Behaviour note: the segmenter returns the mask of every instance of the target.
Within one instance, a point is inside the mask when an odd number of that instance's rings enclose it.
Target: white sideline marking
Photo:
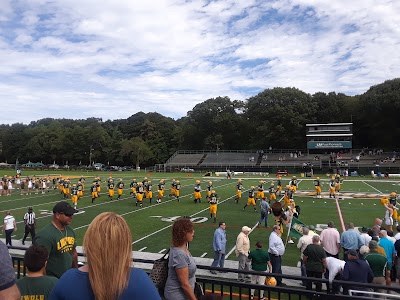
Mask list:
[[[377,191],[381,194],[382,194],[382,192],[371,185],[367,183],[364,181],[362,181],[362,182],[372,188]]]
[[[157,253],[161,253],[160,254],[165,252],[167,249],[163,249],[161,250]]]
[[[145,250],[146,249],[148,248],[146,247],[144,247],[142,248],[137,251],[141,252]]]
[[[199,257],[204,258],[207,254],[207,252],[204,253]]]
[[[235,246],[226,254],[225,259],[226,259],[234,252],[236,248],[236,243]],[[250,232],[249,231],[249,236],[253,230],[257,227],[258,223],[258,221],[252,228]]]

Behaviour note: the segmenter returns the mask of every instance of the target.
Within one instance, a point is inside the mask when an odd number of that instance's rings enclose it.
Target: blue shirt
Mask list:
[[[387,238],[381,238],[379,242],[379,247],[380,245],[383,249],[384,248],[388,262],[388,267],[391,268],[392,264],[392,255],[396,253],[393,242]]]
[[[359,233],[359,232],[354,229],[348,229],[347,231],[343,232],[340,239],[340,243],[342,247],[348,250],[358,250],[363,244],[361,237]]]
[[[267,213],[270,208],[270,206],[268,202],[263,200],[260,203],[260,207],[262,212],[265,213]]]
[[[62,275],[55,287],[50,295],[50,300],[96,300],[90,285],[89,276],[88,272],[83,272],[78,269],[70,269]],[[138,299],[161,300],[158,291],[148,275],[143,270],[136,268],[132,268],[130,273],[128,285],[119,298],[119,300],[131,300]],[[110,285],[113,281],[113,278],[110,278]]]
[[[219,251],[224,254],[226,253],[226,232],[220,227],[216,229],[214,234],[213,245],[214,251]]]

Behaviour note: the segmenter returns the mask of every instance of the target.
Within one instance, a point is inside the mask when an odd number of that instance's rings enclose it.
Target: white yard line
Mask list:
[[[144,247],[142,248],[137,251],[141,252],[145,250],[146,249],[148,248],[146,247]]]
[[[367,185],[377,191],[381,194],[382,194],[382,192],[371,185],[369,184],[364,181],[361,182]]]
[[[141,238],[133,242],[132,244],[135,244],[145,239],[169,228],[172,227],[173,224],[171,224],[169,225],[164,227],[156,231]],[[208,206],[207,208],[203,209],[198,212],[191,215],[189,216],[192,217],[210,209],[209,208]],[[234,195],[220,202],[219,202],[218,206],[219,205],[231,199],[237,195]],[[230,183],[223,185],[223,186],[231,184],[232,183]]]
[[[157,253],[161,253],[160,254],[165,252],[167,249],[163,249],[161,250]]]
[[[226,254],[225,259],[229,259],[227,258],[234,252],[236,248],[236,243],[235,246]],[[258,226],[258,221],[252,228],[249,234],[250,235],[253,230]]]
[[[207,254],[207,252],[204,253],[199,257],[204,258]]]

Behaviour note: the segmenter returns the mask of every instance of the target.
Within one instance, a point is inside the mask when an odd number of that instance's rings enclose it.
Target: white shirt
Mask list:
[[[400,239],[400,232],[399,232],[393,237],[397,240],[396,241]]]
[[[368,246],[369,246],[369,242],[373,239],[372,238],[369,234],[365,233],[361,233],[360,236],[363,243],[363,245]]]
[[[337,259],[333,257],[327,257],[326,260],[327,269],[329,272],[329,281],[331,284],[333,280],[338,273],[343,270],[345,265],[345,261]]]
[[[284,254],[285,250],[284,244],[281,238],[276,232],[272,232],[270,235],[269,240],[269,247],[268,252],[275,255],[281,256]]]
[[[9,215],[8,215],[4,218],[5,230],[7,230],[14,229],[14,225],[15,219],[13,216]]]

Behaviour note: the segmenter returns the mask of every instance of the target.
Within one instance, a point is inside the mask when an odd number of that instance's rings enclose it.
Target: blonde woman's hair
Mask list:
[[[83,242],[84,252],[86,256],[89,273],[88,273],[91,286],[96,300],[113,300],[118,299],[128,284],[130,269],[132,265],[132,239],[131,232],[125,220],[118,214],[111,212],[104,212],[94,218],[85,234]]]

